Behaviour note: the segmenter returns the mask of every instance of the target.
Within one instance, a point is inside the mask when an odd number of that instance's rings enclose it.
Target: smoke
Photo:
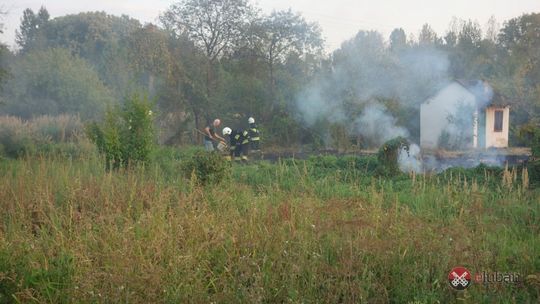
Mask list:
[[[409,132],[404,128],[397,125],[397,120],[389,114],[387,110],[383,105],[376,103],[372,104],[369,104],[356,119],[354,123],[356,132],[366,139],[370,140],[370,143],[379,146],[391,139],[400,136],[405,138],[409,137]]]
[[[404,171],[438,170],[444,165],[435,157],[424,157],[418,144],[414,143],[418,140],[420,145],[432,148],[459,149],[472,147],[473,130],[472,125],[478,122],[478,116],[472,116],[477,108],[483,109],[493,98],[493,90],[483,81],[460,84],[452,80],[448,55],[443,51],[430,46],[411,46],[400,52],[394,52],[386,47],[380,34],[373,32],[359,32],[354,38],[344,43],[341,48],[332,54],[330,67],[320,73],[319,77],[296,96],[296,114],[308,127],[323,126],[320,122],[340,123],[347,127],[350,136],[361,137],[364,146],[376,147],[393,138],[401,136],[412,142],[409,153],[402,151],[399,156],[400,168]],[[450,164],[470,166],[470,162]],[[322,138],[331,138],[326,134],[320,134]],[[421,119],[424,125],[417,127]],[[481,131],[482,126],[478,124],[478,130]],[[501,163],[497,159],[491,163]],[[413,131],[421,128],[421,132]]]
[[[351,136],[360,136],[368,146],[378,146],[385,141],[398,136],[412,137],[408,129],[417,124],[417,119],[409,117],[398,122],[394,115],[404,109],[415,109],[407,111],[411,113],[417,112],[421,103],[449,83],[449,60],[447,54],[432,47],[413,47],[400,52],[392,52],[386,47],[380,34],[373,32],[360,32],[356,37],[345,43],[331,57],[331,68],[322,72],[318,78],[297,95],[296,104],[296,114],[307,126],[312,127],[323,121],[354,126],[349,128]]]
[[[411,144],[408,151],[406,149],[402,148],[399,153],[398,157],[398,161],[399,167],[402,172],[414,172],[418,173],[422,172],[423,167],[422,164],[422,160],[420,151],[421,151],[419,146],[415,144]]]
[[[336,103],[329,102],[323,98],[323,94],[322,87],[313,86],[308,89],[301,92],[297,100],[301,100],[303,102],[297,102],[297,115],[309,126],[313,126],[323,118],[331,122],[344,122],[346,119],[343,109]]]

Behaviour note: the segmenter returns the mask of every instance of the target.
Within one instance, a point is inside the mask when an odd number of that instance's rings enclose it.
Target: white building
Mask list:
[[[420,144],[422,148],[432,149],[441,148],[459,149],[482,148],[503,148],[508,147],[509,121],[509,106],[500,104],[494,103],[493,92],[488,84],[483,81],[464,82],[455,80],[421,105],[420,114]]]

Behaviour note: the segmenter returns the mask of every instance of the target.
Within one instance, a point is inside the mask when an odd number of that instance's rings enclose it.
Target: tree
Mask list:
[[[495,16],[491,16],[488,21],[486,25],[485,35],[485,39],[489,40],[495,43],[497,40],[497,36],[500,30],[500,25],[498,21],[496,20]]]
[[[463,48],[469,50],[473,50],[479,43],[482,39],[482,32],[480,27],[478,23],[471,20],[463,22],[460,30],[458,36],[458,44]]]
[[[251,32],[255,35],[251,41],[255,50],[265,61],[268,67],[270,82],[271,99],[275,99],[275,68],[276,64],[281,64],[292,53],[300,54],[313,53],[318,53],[322,50],[323,42],[318,24],[314,23],[309,23],[299,14],[289,10],[285,11],[274,11],[268,16],[263,17],[259,22],[252,25],[255,29]]]
[[[158,75],[162,74],[167,76],[171,67],[174,63],[169,52],[168,38],[165,32],[161,30],[154,25],[148,24],[143,28],[134,32],[128,39],[129,54],[130,62],[138,73],[143,75],[147,78],[148,92],[153,96],[155,92],[155,80]]]
[[[7,14],[8,13],[4,11],[2,7],[0,7],[0,34],[3,34],[4,25],[3,21],[5,17]]]
[[[187,34],[205,53],[210,62],[214,62],[222,55],[230,51],[234,47],[235,43],[241,36],[243,32],[242,30],[252,12],[252,9],[246,0],[183,0],[173,5],[159,18],[164,26],[164,27],[176,36]]]
[[[23,16],[21,19],[21,24],[19,30],[16,31],[16,42],[19,46],[23,52],[28,50],[38,39],[40,31],[46,25],[49,20],[49,14],[45,7],[42,6],[36,15],[32,10],[28,8],[23,12]]]
[[[6,45],[2,43],[0,43],[0,92],[2,88],[4,83],[8,75],[8,72],[5,66],[5,59],[6,55],[9,55],[9,51]],[[4,18],[7,13],[0,8],[0,34],[2,34],[4,25],[2,22]],[[2,100],[0,98],[0,104],[2,104]]]
[[[498,86],[505,95],[511,97],[515,121],[517,124],[524,123],[535,118],[540,118],[539,112],[540,108],[540,81],[540,39],[537,38],[540,31],[540,13],[533,13],[514,18],[505,23],[498,36],[498,45],[501,55],[501,59],[499,63],[502,67],[500,70],[504,78],[501,79]]]
[[[426,24],[423,25],[421,30],[419,34],[418,40],[419,44],[424,45],[436,45],[441,44],[441,40],[437,35],[430,25],[426,23]]]
[[[160,18],[162,25],[172,34],[173,38],[185,35],[194,41],[195,45],[203,51],[207,60],[206,69],[206,92],[205,101],[200,105],[207,111],[206,118],[209,119],[210,115],[209,111],[213,93],[215,90],[215,74],[214,70],[216,62],[225,54],[230,53],[241,39],[244,27],[252,15],[252,9],[247,0],[184,0],[172,5]]]
[[[93,68],[85,61],[71,54],[69,50],[63,49],[50,49],[42,51],[33,51],[17,56],[11,67],[13,76],[8,81],[5,92],[6,102],[5,113],[26,117],[43,114],[57,115],[63,113],[79,114],[84,118],[96,117],[101,114],[107,104],[112,104],[112,94],[104,85]]]
[[[126,16],[114,16],[101,12],[89,12],[57,17],[46,22],[46,26],[41,26],[35,31],[36,41],[27,47],[24,52],[41,51],[51,48],[57,48],[68,49],[74,55],[87,61],[98,74],[103,83],[110,87],[117,100],[122,100],[126,93],[140,89],[132,86],[139,86],[132,64],[129,60],[129,49],[128,42],[131,35],[142,27],[139,21]],[[27,16],[27,20],[32,19]]]
[[[407,37],[405,31],[401,28],[395,28],[390,35],[390,49],[393,51],[399,51],[403,49],[407,46]]]

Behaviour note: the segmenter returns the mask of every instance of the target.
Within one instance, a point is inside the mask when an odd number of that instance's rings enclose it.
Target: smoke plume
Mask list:
[[[399,161],[403,171],[420,171],[440,166],[434,159],[422,163],[420,147],[413,143],[422,136],[410,131],[418,129],[421,105],[444,92],[447,99],[459,102],[445,102],[446,98],[423,114],[434,117],[421,127],[427,134],[432,133],[429,140],[433,141],[434,148],[440,148],[441,138],[448,144],[455,143],[456,148],[460,148],[458,143],[465,142],[470,139],[464,137],[471,136],[474,108],[479,107],[483,108],[490,102],[493,95],[491,88],[481,81],[466,88],[471,92],[470,96],[478,96],[478,101],[461,98],[462,90],[452,90],[453,81],[449,71],[450,62],[446,53],[431,46],[411,46],[400,52],[394,52],[387,48],[379,34],[374,32],[360,32],[356,37],[346,42],[332,56],[330,69],[322,72],[318,79],[304,89],[297,97],[296,108],[297,115],[307,126],[312,127],[324,121],[350,126],[349,135],[361,138],[365,146],[378,147],[386,141],[399,136],[404,137],[413,142],[408,153],[400,153]],[[405,116],[404,111],[417,114]]]

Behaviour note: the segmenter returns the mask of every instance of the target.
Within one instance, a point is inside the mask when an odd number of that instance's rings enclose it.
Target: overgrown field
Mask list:
[[[224,167],[223,176],[201,183],[195,171],[187,172],[184,164],[193,159],[179,153],[156,157],[152,166],[106,171],[102,159],[91,157],[80,159],[52,158],[33,158],[0,161],[0,303],[23,302],[56,303],[285,303],[446,303],[461,300],[465,303],[538,303],[540,293],[540,191],[530,187],[521,172],[481,167],[469,170],[456,169],[437,175],[405,175],[389,178],[376,175],[376,159],[322,157],[304,161],[284,161],[274,164],[264,162],[243,166]],[[449,287],[447,275],[454,266],[464,266],[476,273],[482,271],[520,273],[522,280],[516,284],[473,285],[465,291],[456,291]]]

